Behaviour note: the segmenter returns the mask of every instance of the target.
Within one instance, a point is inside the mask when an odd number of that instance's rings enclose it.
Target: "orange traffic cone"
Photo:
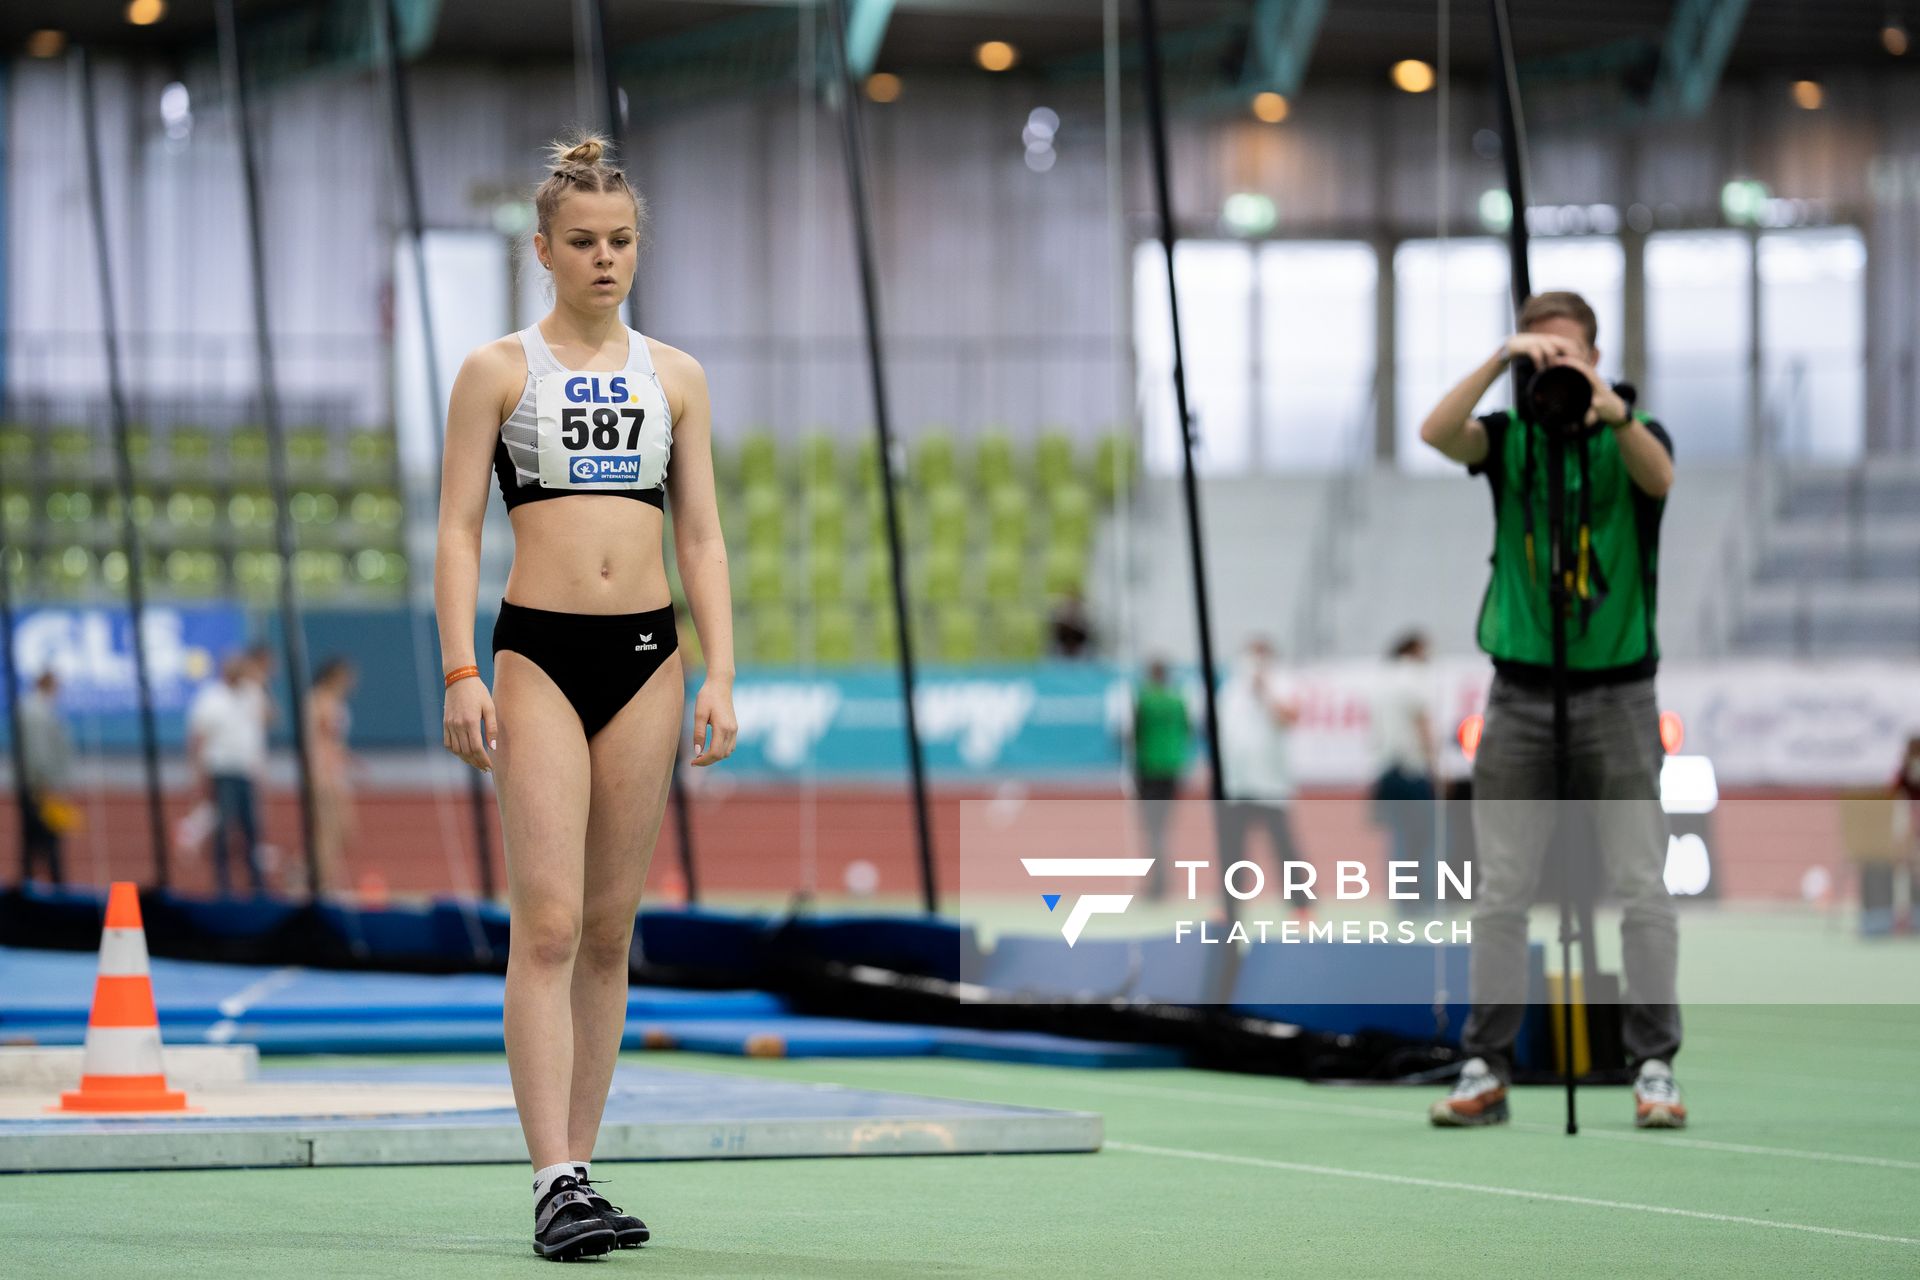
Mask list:
[[[166,1088],[157,1015],[149,970],[147,948],[135,884],[118,881],[111,886],[99,959],[99,968],[85,1043],[83,1071],[78,1090],[63,1092],[58,1110],[92,1112],[186,1110],[186,1094]]]

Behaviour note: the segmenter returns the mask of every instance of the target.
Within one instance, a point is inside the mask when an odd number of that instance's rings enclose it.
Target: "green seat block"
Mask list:
[[[748,547],[783,549],[788,545],[788,510],[786,498],[782,491],[770,483],[753,484],[744,492],[742,504],[746,521]]]
[[[1049,596],[1059,597],[1071,594],[1083,595],[1086,573],[1086,558],[1081,550],[1071,545],[1055,544],[1048,549],[1044,566],[1046,590]]]
[[[837,487],[845,482],[838,469],[839,461],[838,451],[835,440],[823,431],[815,430],[801,436],[796,452],[798,479],[803,487]]]
[[[259,471],[266,469],[268,461],[268,439],[265,427],[254,426],[235,429],[228,439],[228,456],[231,464],[236,470]]]
[[[1056,545],[1069,545],[1083,550],[1090,544],[1093,530],[1094,509],[1091,493],[1081,485],[1070,483],[1051,488],[1048,492],[1050,532],[1049,540]]]
[[[809,529],[809,539],[812,545],[843,549],[846,540],[847,502],[840,489],[824,485],[815,485],[807,490],[804,503]]]
[[[1036,481],[1044,493],[1055,487],[1073,481],[1075,461],[1073,442],[1069,436],[1058,430],[1050,430],[1042,433],[1036,442],[1034,456],[1034,472]]]
[[[35,436],[30,430],[22,426],[10,424],[0,428],[0,464],[9,476],[18,476],[22,469],[30,465],[35,451]]]
[[[738,455],[739,479],[744,486],[776,486],[779,480],[778,449],[773,436],[765,431],[754,431],[742,439]]]
[[[998,659],[1013,662],[1038,661],[1043,655],[1045,644],[1045,620],[1035,607],[1003,604],[995,607],[992,613],[993,648]]]
[[[965,572],[965,557],[958,548],[935,545],[928,550],[923,559],[920,598],[928,603],[936,605],[956,604],[960,600]]]
[[[973,462],[973,480],[976,488],[986,491],[1016,482],[1015,453],[1011,435],[1003,429],[996,428],[984,433],[976,443]]]
[[[899,638],[895,614],[890,601],[883,607],[878,608],[870,615],[869,622],[870,659],[876,663],[893,664],[899,660]]]
[[[817,603],[836,601],[844,597],[846,586],[846,557],[842,551],[831,547],[813,546],[808,553],[806,582],[810,598]]]
[[[965,493],[957,485],[946,484],[928,491],[926,496],[925,517],[927,539],[933,545],[960,549],[966,544],[969,507]]]
[[[858,643],[858,626],[853,611],[843,605],[826,605],[818,608],[815,614],[814,657],[820,665],[851,665],[857,659]]]
[[[1121,495],[1130,491],[1137,474],[1138,461],[1136,445],[1131,434],[1116,431],[1102,436],[1096,444],[1094,469],[1092,478],[1095,490],[1103,503],[1112,504]]]
[[[927,491],[957,482],[955,447],[952,435],[945,427],[930,426],[923,429],[912,449],[911,478],[915,487]]]
[[[786,609],[777,607],[761,607],[754,612],[752,633],[754,661],[764,665],[793,665],[798,659],[798,636],[793,617]]]
[[[981,630],[977,612],[967,606],[949,605],[937,609],[935,625],[939,655],[943,661],[957,663],[978,661],[981,655]]]
[[[214,436],[208,429],[198,427],[182,426],[173,428],[168,437],[168,450],[173,468],[184,470],[193,470],[211,465],[214,453]]]
[[[786,588],[786,558],[784,550],[775,548],[755,547],[748,550],[745,560],[745,585],[744,596],[749,603],[761,608],[767,608],[783,601]]]
[[[1028,555],[1021,550],[1011,546],[996,544],[989,547],[984,558],[984,585],[986,598],[1000,602],[1016,601],[1027,595]]]
[[[1027,542],[1030,534],[1032,502],[1024,491],[1010,483],[1005,483],[988,490],[986,504],[989,541],[994,544],[1017,547]]]

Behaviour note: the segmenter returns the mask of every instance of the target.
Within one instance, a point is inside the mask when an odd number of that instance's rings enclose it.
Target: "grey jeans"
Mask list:
[[[1476,848],[1472,883],[1471,1013],[1463,1032],[1463,1050],[1486,1059],[1497,1077],[1511,1079],[1511,1052],[1526,1006],[1527,921],[1545,859],[1564,839],[1573,811],[1590,813],[1597,850],[1613,891],[1622,904],[1622,951],[1625,973],[1623,1039],[1635,1065],[1651,1058],[1672,1059],[1681,1045],[1681,1022],[1676,1000],[1677,914],[1663,879],[1669,833],[1659,794],[1660,744],[1652,679],[1579,691],[1568,696],[1572,804],[1554,803],[1552,693],[1495,677],[1473,768],[1473,814]]]

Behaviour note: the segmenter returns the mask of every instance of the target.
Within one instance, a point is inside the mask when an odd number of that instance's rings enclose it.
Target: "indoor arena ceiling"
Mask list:
[[[1740,24],[1727,64],[1726,75],[1810,75],[1837,69],[1920,64],[1920,47],[1897,61],[1882,47],[1881,32],[1891,16],[1920,24],[1920,0],[1613,0],[1578,6],[1559,0],[1510,0],[1514,27],[1522,61],[1583,55],[1619,60],[1663,42],[1677,14],[1734,13]],[[968,69],[975,44],[988,38],[1008,41],[1021,52],[1020,71],[1043,74],[1099,55],[1103,0],[896,0],[877,62],[882,70]],[[124,0],[11,0],[0,14],[0,38],[17,51],[36,28],[57,28],[73,39],[119,50],[145,49],[170,56],[205,45],[212,33],[214,0],[166,0],[163,18],[149,26],[130,25]],[[1306,78],[1373,76],[1399,58],[1434,58],[1439,0],[1326,0]],[[461,57],[572,56],[570,0],[439,0],[434,54]],[[775,22],[796,7],[795,0],[605,0],[614,41],[621,49],[694,36],[710,45],[751,36],[755,22]],[[1284,10],[1302,0],[1158,0],[1161,22],[1169,34],[1244,31],[1259,8]],[[1449,0],[1455,66],[1472,74],[1489,61],[1487,9],[1479,0]],[[300,9],[363,7],[368,0],[242,0],[243,21]],[[1120,0],[1119,9],[1129,32],[1138,12],[1137,0]]]

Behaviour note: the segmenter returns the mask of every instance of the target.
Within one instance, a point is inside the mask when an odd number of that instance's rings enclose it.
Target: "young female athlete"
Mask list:
[[[465,361],[449,399],[434,588],[446,678],[445,747],[496,778],[508,869],[512,938],[505,997],[505,1040],[516,1101],[534,1169],[535,1252],[549,1259],[573,1259],[646,1242],[649,1230],[592,1190],[588,1168],[625,1023],[630,939],[682,732],[683,677],[663,556],[663,497],[673,498],[677,560],[707,664],[694,712],[695,766],[712,765],[732,753],[736,731],[728,569],[715,500],[705,373],[693,357],[626,328],[619,312],[633,278],[646,209],[595,136],[555,146],[551,171],[537,191],[535,254],[554,281],[554,309],[534,326],[476,349]],[[478,563],[491,468],[511,516],[516,551],[492,637],[496,681],[491,695],[475,671],[473,645]]]

